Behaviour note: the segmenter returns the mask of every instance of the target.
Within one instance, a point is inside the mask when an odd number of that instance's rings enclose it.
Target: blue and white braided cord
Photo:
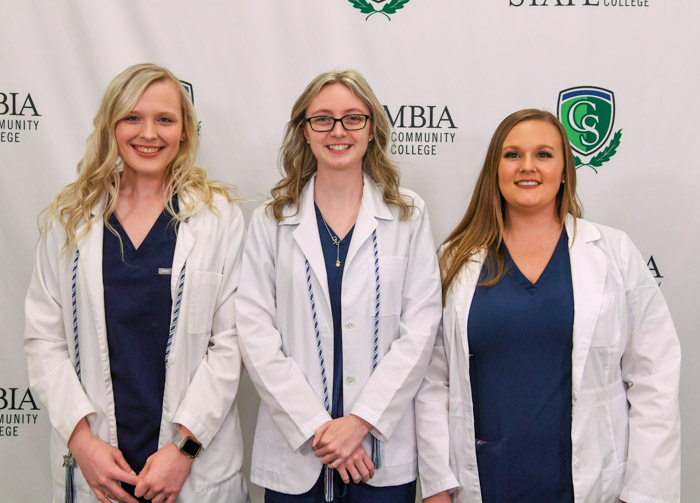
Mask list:
[[[315,301],[311,279],[310,263],[305,259],[305,266],[307,289],[309,298],[317,348],[317,353],[320,361],[321,377],[323,390],[324,406],[328,413],[331,414],[331,406],[329,401],[327,379],[325,366],[325,362],[318,324],[318,320]],[[325,501],[329,503],[333,501],[334,496],[333,479],[333,471],[328,465],[324,465],[324,475]]]
[[[71,300],[72,312],[73,332],[75,360],[75,368],[78,379],[81,380],[81,372],[80,363],[78,329],[77,308],[76,292],[78,263],[80,254],[79,249],[76,249],[73,262],[71,280]]]
[[[77,309],[77,297],[76,292],[78,263],[80,254],[79,249],[76,249],[73,261],[71,276],[71,298],[72,318],[74,351],[75,355],[75,367],[77,376],[80,382],[81,377],[78,330]],[[63,466],[65,467],[64,488],[64,503],[74,503],[74,487],[73,480],[76,463],[71,451],[69,450],[67,454],[63,456]]]
[[[315,301],[311,279],[310,263],[305,259],[305,268],[307,287],[311,309],[318,355],[320,364],[325,409],[331,414],[331,405],[329,401],[326,368],[318,325],[318,320]],[[375,288],[375,307],[373,341],[372,372],[376,369],[378,363],[379,341],[380,286],[379,259],[376,230],[372,234],[372,238],[374,258]],[[328,465],[324,465],[325,502],[332,502],[334,497],[333,480],[333,472]],[[381,466],[380,441],[372,435],[372,461],[376,469]]]
[[[166,345],[164,360],[166,372],[167,374],[168,363],[173,339],[179,316],[183,291],[184,287],[186,268],[186,261],[182,268],[178,281],[177,295],[171,318],[170,328]]]
[[[376,368],[378,363],[379,341],[379,324],[380,302],[380,285],[379,258],[377,242],[376,229],[372,233],[372,238],[374,258],[375,288],[375,303],[374,326],[373,352],[372,367],[372,373]],[[380,441],[373,435],[371,435],[371,458],[376,470],[381,467],[381,458]]]

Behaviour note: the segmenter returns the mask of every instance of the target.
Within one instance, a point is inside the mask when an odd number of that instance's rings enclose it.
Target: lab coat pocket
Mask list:
[[[507,502],[508,469],[507,460],[508,453],[507,448],[507,439],[486,442],[479,440],[476,441],[476,452],[479,476],[483,501],[497,503]]]
[[[211,331],[213,315],[219,290],[223,279],[223,275],[215,272],[201,271],[193,271],[189,286],[188,300],[189,308],[187,313],[188,317],[187,327],[190,334],[207,334]]]
[[[379,269],[380,297],[380,316],[397,316],[401,314],[404,283],[408,261],[407,257],[393,256],[395,257],[379,257],[378,264]],[[371,289],[370,316],[375,316],[375,306],[376,284],[374,257],[370,258]]]
[[[601,503],[611,503],[616,502],[622,490],[626,468],[626,462],[624,462],[607,468],[602,471],[602,492]]]

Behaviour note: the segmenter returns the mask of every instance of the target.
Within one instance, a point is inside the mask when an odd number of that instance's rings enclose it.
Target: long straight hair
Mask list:
[[[525,109],[513,113],[504,119],[497,128],[492,137],[468,209],[460,222],[444,241],[439,261],[443,279],[443,304],[451,286],[461,269],[482,250],[487,252],[485,278],[483,284],[489,286],[496,284],[502,277],[505,272],[505,255],[502,246],[504,238],[505,202],[500,192],[498,181],[498,170],[504,141],[512,129],[521,122],[533,120],[546,122],[556,127],[561,137],[564,159],[563,181],[556,196],[556,202],[559,221],[563,226],[567,213],[579,218],[582,214],[582,209],[576,193],[576,167],[570,144],[564,127],[554,115],[547,111],[535,109]]]

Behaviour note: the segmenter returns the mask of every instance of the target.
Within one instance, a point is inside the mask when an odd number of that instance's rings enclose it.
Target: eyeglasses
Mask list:
[[[350,131],[361,130],[365,128],[368,120],[373,118],[371,116],[364,114],[349,114],[337,119],[329,116],[316,116],[304,119],[310,126],[313,131],[320,132],[327,132],[332,130],[339,121],[345,130]]]

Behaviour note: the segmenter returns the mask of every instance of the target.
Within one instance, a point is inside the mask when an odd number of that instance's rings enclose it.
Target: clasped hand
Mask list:
[[[331,420],[325,423],[316,430],[312,446],[317,457],[321,458],[322,463],[327,465],[331,468],[336,469],[344,482],[349,483],[351,478],[355,483],[366,482],[374,476],[374,466],[370,458],[360,444],[372,427],[369,423],[357,416],[352,415]]]
[[[76,427],[69,441],[69,446],[80,469],[88,484],[100,502],[109,503],[113,500],[125,503],[139,503],[136,499],[130,495],[120,486],[119,481],[136,487],[133,493],[138,497],[144,497],[156,503],[172,503],[176,500],[181,488],[189,473],[194,460],[182,454],[174,444],[169,444],[150,456],[141,472],[137,476],[125,459],[121,451],[96,437],[92,433],[84,417]]]

